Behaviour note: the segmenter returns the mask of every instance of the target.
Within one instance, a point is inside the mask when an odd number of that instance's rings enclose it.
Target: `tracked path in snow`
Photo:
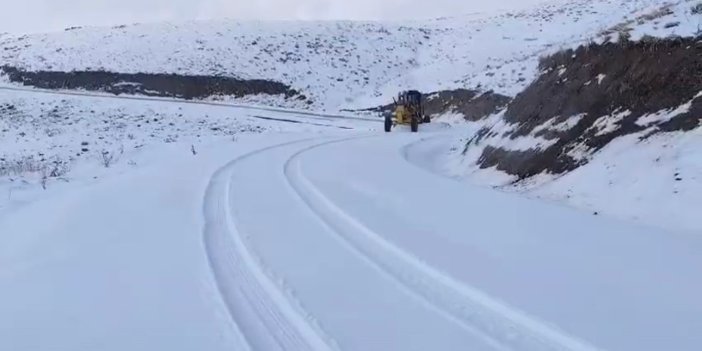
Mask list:
[[[243,240],[230,213],[228,204],[229,200],[232,174],[238,163],[266,152],[271,149],[284,147],[304,142],[304,140],[278,145],[252,152],[234,160],[214,175],[206,193],[204,212],[205,216],[204,243],[217,284],[231,317],[239,328],[250,350],[335,350],[334,342],[312,326],[295,308],[261,267]]]
[[[657,350],[666,345],[682,350],[695,350],[699,334],[692,331],[701,323],[700,285],[689,278],[698,272],[701,243],[691,238],[675,236],[489,190],[473,187],[421,170],[407,160],[408,147],[424,137],[408,133],[376,134],[361,133],[317,138],[264,149],[234,161],[214,178],[207,198],[205,239],[212,267],[229,310],[252,349],[349,350],[498,350],[521,351],[562,350]],[[669,305],[661,296],[671,296],[682,305]],[[636,252],[623,250],[636,241]],[[665,267],[655,260],[651,257],[665,257]]]
[[[318,217],[332,228],[337,235],[370,261],[413,294],[419,296],[448,316],[498,349],[507,350],[570,350],[593,351],[597,348],[562,332],[556,330],[516,309],[499,302],[481,291],[461,283],[425,263],[388,241],[337,206],[328,198],[304,175],[300,163],[301,156],[314,149],[341,142],[337,140],[314,145],[300,151],[288,160],[285,165],[285,173],[288,181],[297,194]]]
[[[409,348],[399,337],[411,340],[407,335],[392,335],[393,324],[387,325],[386,335],[366,344],[354,341],[365,337],[357,331],[342,328],[336,316],[351,312],[342,308],[348,302],[341,302],[338,311],[331,311],[335,317],[329,317],[329,310],[319,308],[316,299],[357,299],[353,305],[366,313],[360,320],[378,318],[376,313],[383,313],[388,322],[397,324],[408,323],[413,328],[450,329],[451,339],[444,341],[444,349],[460,349],[468,345],[481,350],[575,350],[590,351],[596,348],[551,327],[471,287],[458,282],[389,242],[335,205],[305,176],[301,164],[302,156],[309,151],[346,141],[338,138],[330,140],[306,140],[280,145],[257,151],[235,160],[216,174],[208,190],[205,212],[207,220],[205,243],[220,290],[233,318],[253,350],[279,349],[304,350],[350,349],[384,349],[378,346]],[[300,262],[288,262],[292,267],[281,264],[279,248],[262,247],[257,235],[278,238],[281,246],[286,247],[281,228],[287,228],[310,246],[299,246],[298,251],[284,254],[299,255]],[[328,296],[313,298],[306,286],[300,285],[299,277],[316,284],[331,283],[339,277],[367,290],[363,294],[347,296],[340,290],[317,291],[312,294]],[[344,262],[340,269],[309,274],[332,257]],[[259,187],[273,191],[277,198],[257,201],[246,194],[259,191]],[[260,215],[267,210],[277,223],[267,232]],[[392,308],[413,310],[401,319],[392,317]],[[272,202],[289,211],[282,219]],[[311,253],[304,250],[324,252],[317,262]],[[395,301],[394,306],[384,301],[389,295]],[[437,332],[435,339],[446,338]],[[257,174],[245,175],[253,169]]]
[[[470,344],[481,350],[507,350],[499,345],[449,319],[441,312],[379,271],[375,265],[332,234],[332,229],[310,213],[287,182],[283,167],[297,152],[321,141],[295,142],[264,149],[237,159],[216,174],[207,192],[205,210],[206,219],[205,244],[220,291],[228,306],[230,314],[253,350],[318,350],[351,349],[376,350],[387,349],[422,350],[429,344],[443,343],[453,348]],[[290,234],[301,236],[290,244],[309,243],[298,248],[311,250],[324,257],[305,257],[304,252],[296,251],[295,255],[302,255],[299,264],[290,262],[295,273],[282,272],[278,263],[269,261],[269,252],[260,252],[256,238],[260,235],[281,235],[280,228],[290,228]],[[391,324],[408,323],[416,333],[423,328],[436,331],[433,336],[414,346],[415,342],[408,332],[398,333]],[[349,328],[348,320],[385,324],[385,329],[377,329],[378,336],[371,338],[363,328]],[[299,285],[299,271],[313,282],[331,289],[322,290]],[[250,192],[261,194],[259,186],[280,195],[277,199],[247,196]],[[337,310],[319,307],[325,300],[336,301]],[[276,232],[266,232],[265,227],[277,222]],[[334,289],[326,284],[337,285],[348,284],[349,289]],[[277,206],[289,209],[286,216],[272,208]],[[252,165],[272,166],[276,173]],[[365,292],[350,291],[362,287]],[[320,295],[313,299],[308,292]],[[312,277],[310,270],[319,270]]]

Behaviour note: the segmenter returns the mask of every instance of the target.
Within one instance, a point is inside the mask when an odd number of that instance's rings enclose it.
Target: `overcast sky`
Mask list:
[[[128,24],[138,22],[157,22],[167,20],[182,20],[219,18],[256,19],[379,19],[436,17],[501,9],[521,8],[538,3],[544,0],[0,0],[3,4],[0,8],[0,32],[37,32],[59,30],[71,26]]]

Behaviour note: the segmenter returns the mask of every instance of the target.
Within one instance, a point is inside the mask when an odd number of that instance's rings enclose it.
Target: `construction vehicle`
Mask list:
[[[418,132],[419,124],[424,123],[430,123],[430,118],[424,114],[423,98],[421,92],[414,90],[404,91],[399,93],[397,99],[394,99],[394,111],[386,114],[385,117],[385,132],[390,132],[395,125],[410,125],[411,132]]]

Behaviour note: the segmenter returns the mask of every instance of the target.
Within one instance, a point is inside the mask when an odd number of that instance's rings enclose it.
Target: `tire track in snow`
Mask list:
[[[290,157],[284,167],[284,173],[291,187],[299,197],[338,237],[361,255],[412,293],[427,302],[445,315],[499,349],[519,351],[525,350],[536,351],[595,351],[599,349],[542,322],[491,297],[486,294],[451,277],[425,263],[387,240],[341,209],[322,193],[303,173],[301,167],[301,156],[314,149],[350,140],[344,139],[326,142],[308,147]]]
[[[256,262],[260,262],[249,249],[237,229],[230,212],[230,191],[232,175],[235,167],[239,162],[273,149],[302,143],[311,139],[304,139],[263,148],[243,155],[233,160],[214,174],[207,189],[204,202],[205,227],[203,240],[211,269],[213,273],[220,293],[231,317],[248,345],[239,346],[251,350],[337,350],[336,343],[321,330],[306,312],[302,311],[299,304],[295,305],[266,273],[264,268]]]
[[[325,124],[310,122],[305,122],[297,120],[290,119],[278,118],[262,116],[255,115],[251,115],[248,117],[258,119],[281,122],[297,124],[304,124],[318,126],[334,128],[343,129],[354,129],[351,127],[340,126]]]

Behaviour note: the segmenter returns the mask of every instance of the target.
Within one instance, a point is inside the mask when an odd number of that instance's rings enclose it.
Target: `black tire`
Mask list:
[[[392,126],[392,121],[391,117],[386,117],[385,119],[384,128],[385,132],[391,132]]]
[[[419,119],[417,118],[412,118],[411,123],[411,132],[415,133],[418,132],[419,123]]]
[[[423,122],[424,123],[431,123],[431,119],[427,114],[425,117],[424,115]]]

